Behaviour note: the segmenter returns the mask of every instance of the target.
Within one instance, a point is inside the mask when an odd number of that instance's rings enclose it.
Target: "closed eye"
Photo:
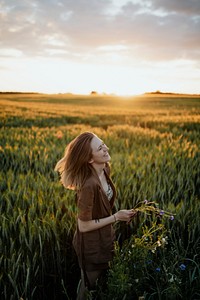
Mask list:
[[[100,151],[102,149],[105,144],[103,143],[99,146],[98,151]]]

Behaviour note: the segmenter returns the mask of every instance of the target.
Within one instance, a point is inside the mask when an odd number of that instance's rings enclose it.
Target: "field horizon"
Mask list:
[[[29,94],[43,95],[47,95],[51,96],[52,95],[56,95],[72,96],[83,96],[83,97],[91,95],[91,96],[95,96],[95,95],[99,96],[103,96],[108,97],[108,96],[115,97],[128,97],[147,96],[162,96],[160,95],[167,96],[175,96],[179,97],[182,96],[195,97],[199,97],[200,95],[200,94],[192,93],[185,93],[167,92],[157,91],[145,92],[140,94],[120,95],[113,93],[109,93],[103,92],[105,93],[100,93],[96,91],[91,91],[91,92],[87,94],[83,94],[67,92],[61,93],[62,92],[54,93],[48,93],[29,91],[31,92],[21,91],[0,91],[0,95],[7,94],[13,94],[11,95],[18,94]]]

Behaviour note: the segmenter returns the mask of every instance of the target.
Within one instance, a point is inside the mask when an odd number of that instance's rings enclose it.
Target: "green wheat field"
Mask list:
[[[55,164],[63,155],[68,142],[83,131],[92,131],[105,141],[111,154],[111,174],[117,190],[117,197],[115,210],[133,207],[144,200],[155,201],[163,211],[168,211],[174,216],[174,220],[140,213],[131,224],[119,223],[115,224],[117,238],[115,258],[111,264],[106,283],[99,283],[97,291],[88,295],[88,299],[128,300],[133,299],[176,299],[195,300],[200,299],[200,116],[200,97],[183,95],[151,94],[125,98],[109,95],[70,95],[17,94],[1,93],[0,98],[0,204],[1,211],[0,220],[0,298],[8,300],[57,299],[76,299],[76,290],[80,275],[77,259],[72,246],[72,239],[75,228],[76,216],[75,196],[73,192],[64,189],[54,168]]]

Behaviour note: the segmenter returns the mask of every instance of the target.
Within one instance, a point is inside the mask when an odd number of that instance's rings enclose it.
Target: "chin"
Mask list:
[[[112,159],[111,158],[110,156],[106,158],[106,162],[108,162]]]

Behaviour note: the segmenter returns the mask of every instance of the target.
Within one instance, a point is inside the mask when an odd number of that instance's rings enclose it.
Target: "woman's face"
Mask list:
[[[96,136],[94,136],[91,141],[92,156],[91,163],[102,164],[103,164],[110,161],[111,158],[108,152],[109,149],[104,143],[101,139]]]

